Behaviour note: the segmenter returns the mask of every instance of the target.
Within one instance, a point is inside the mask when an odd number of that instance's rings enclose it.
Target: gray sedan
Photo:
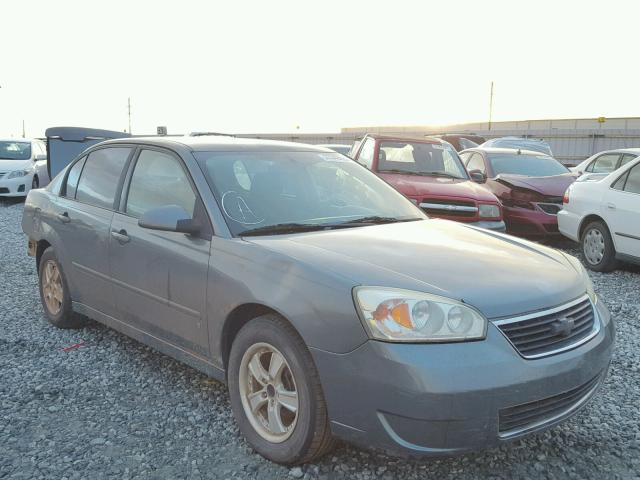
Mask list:
[[[434,455],[458,453],[499,444],[559,423],[583,407],[605,378],[613,348],[614,324],[579,261],[558,251],[515,238],[443,220],[429,219],[421,210],[364,167],[328,149],[304,145],[213,136],[205,137],[120,139],[104,142],[86,151],[55,178],[48,188],[29,192],[21,225],[29,238],[29,251],[37,261],[42,302],[47,319],[59,328],[82,328],[88,316],[228,383],[231,404],[240,430],[257,452],[274,461],[289,464],[311,461],[330,450],[336,438],[401,454]]]

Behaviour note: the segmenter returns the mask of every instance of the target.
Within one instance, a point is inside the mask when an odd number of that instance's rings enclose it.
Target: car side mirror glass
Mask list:
[[[485,183],[487,179],[486,174],[485,174],[479,170],[470,170],[469,173],[471,180],[477,183]]]
[[[46,160],[47,158],[48,157],[44,154],[36,154],[34,158],[35,158],[36,161]]]
[[[194,220],[191,217],[185,209],[176,205],[167,205],[147,210],[138,221],[138,225],[143,228],[154,230],[176,232],[191,234],[197,234],[200,230],[200,225]]]

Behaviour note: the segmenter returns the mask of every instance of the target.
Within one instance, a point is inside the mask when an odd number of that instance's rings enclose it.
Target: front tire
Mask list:
[[[581,239],[582,253],[587,267],[592,270],[600,272],[609,272],[615,269],[617,264],[615,247],[612,240],[610,233],[606,225],[601,221],[595,221],[588,224],[584,230]]]
[[[318,374],[307,347],[294,329],[278,315],[268,314],[252,320],[241,329],[231,347],[228,372],[228,381],[231,404],[240,431],[257,452],[272,461],[289,465],[309,462],[327,453],[334,445],[329,425],[327,410]]]
[[[53,325],[59,328],[66,329],[82,328],[86,322],[85,318],[76,313],[72,309],[72,303],[65,275],[52,247],[48,247],[41,256],[38,270],[39,276],[39,287],[41,300],[47,320]]]
[[[34,175],[33,179],[32,180],[32,184],[31,189],[38,189],[39,187],[39,179],[37,175]]]

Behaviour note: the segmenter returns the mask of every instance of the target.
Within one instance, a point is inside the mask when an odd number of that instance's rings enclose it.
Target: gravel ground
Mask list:
[[[592,274],[593,282],[617,320],[618,340],[610,375],[604,387],[583,412],[559,427],[501,448],[451,459],[408,461],[344,445],[316,464],[290,469],[270,463],[254,453],[239,434],[232,416],[225,386],[96,322],[79,331],[61,331],[49,325],[44,318],[37,291],[37,280],[34,261],[26,255],[26,239],[20,229],[22,203],[1,202],[0,213],[0,479],[195,478],[322,478],[326,479],[503,478],[633,478],[640,479],[640,269],[633,267],[611,274]],[[571,243],[557,245],[576,253]],[[82,348],[64,349],[83,342]]]

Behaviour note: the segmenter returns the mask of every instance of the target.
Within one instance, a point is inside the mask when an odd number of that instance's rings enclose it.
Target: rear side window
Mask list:
[[[85,156],[74,164],[69,171],[65,188],[64,196],[68,198],[75,198],[78,182],[83,167],[86,160],[86,156]]]
[[[126,211],[129,215],[139,218],[148,210],[153,208],[170,205],[176,205],[181,207],[193,218],[196,196],[191,186],[186,173],[181,166],[179,160],[171,155],[156,151],[148,150],[143,150],[137,160],[131,180],[126,206]],[[240,179],[249,181],[245,171],[243,175],[240,171]],[[238,173],[234,165],[234,172]]]
[[[587,171],[595,173],[609,173],[616,169],[618,160],[619,158],[619,154],[604,154],[600,156],[588,167]]]
[[[631,169],[628,174],[624,189],[627,192],[640,194],[640,163]]]
[[[90,153],[87,159],[78,183],[76,194],[76,199],[81,202],[104,208],[113,208],[115,195],[123,168],[131,151],[131,148],[104,148]]]

